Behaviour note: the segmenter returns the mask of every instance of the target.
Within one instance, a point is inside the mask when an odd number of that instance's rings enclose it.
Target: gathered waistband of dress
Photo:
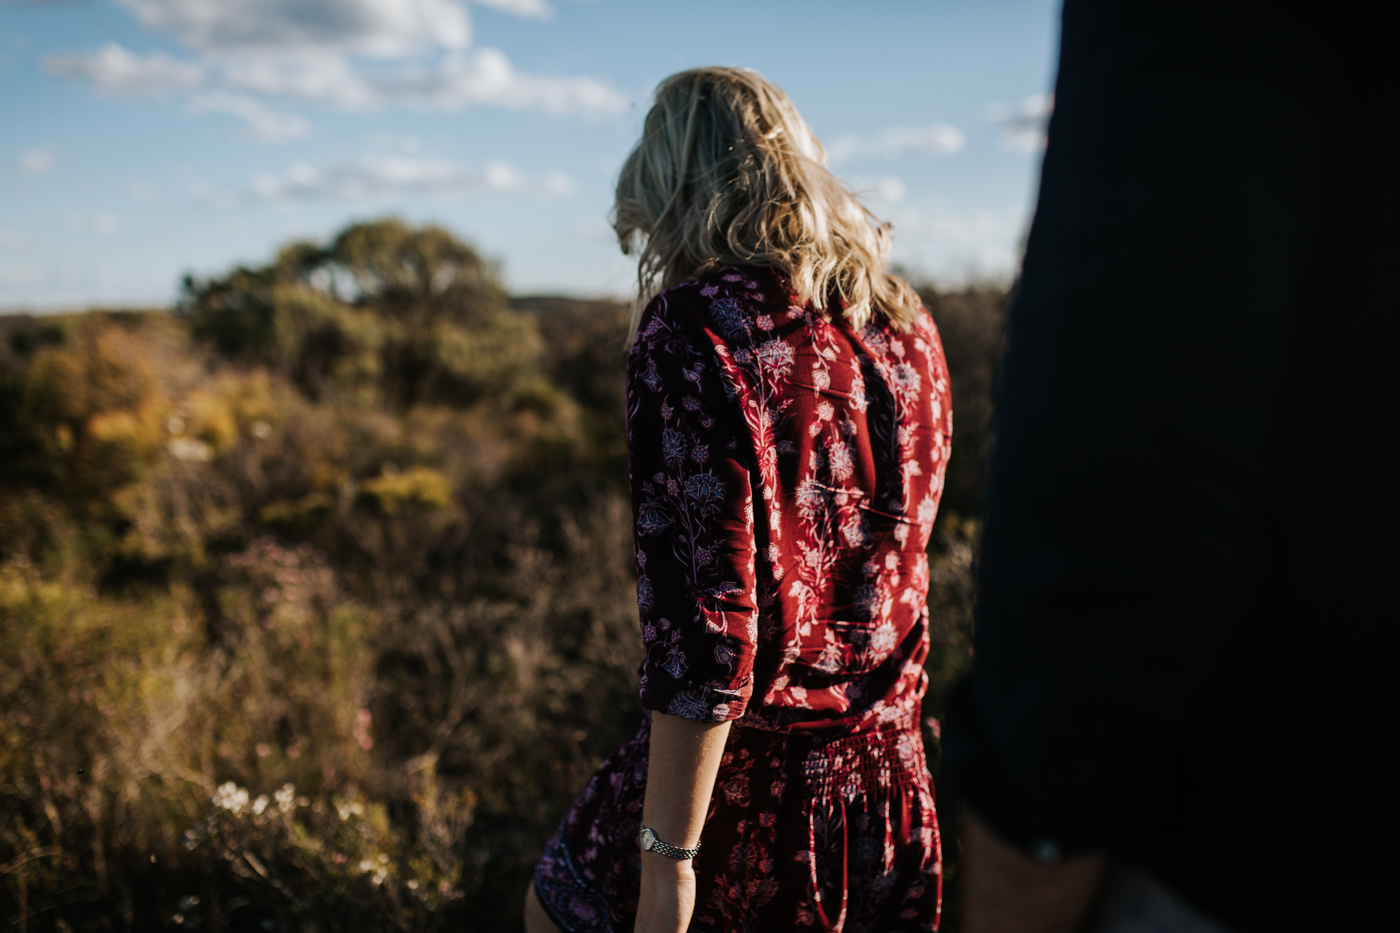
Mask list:
[[[821,796],[838,793],[847,798],[866,793],[914,785],[925,785],[930,781],[916,709],[867,730],[830,737],[819,734],[763,732],[773,744],[784,746],[791,762],[814,794]]]

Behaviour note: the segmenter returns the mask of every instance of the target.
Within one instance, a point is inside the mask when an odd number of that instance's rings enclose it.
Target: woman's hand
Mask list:
[[[635,933],[686,933],[695,905],[696,881],[691,860],[679,860],[644,851],[641,855],[642,863],[641,888]]]

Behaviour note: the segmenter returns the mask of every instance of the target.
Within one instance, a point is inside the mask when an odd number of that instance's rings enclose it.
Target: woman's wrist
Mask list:
[[[694,873],[694,863],[687,859],[672,859],[654,852],[642,852],[641,857],[641,877],[650,877],[660,882],[663,878],[681,878]]]

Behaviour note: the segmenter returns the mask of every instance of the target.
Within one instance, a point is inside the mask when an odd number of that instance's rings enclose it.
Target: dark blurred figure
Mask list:
[[[1395,706],[1396,466],[1400,301],[1394,274],[1400,249],[1400,161],[1384,134],[1398,111],[1394,4],[1068,0],[1063,11],[1061,62],[1037,212],[1010,322],[990,468],[973,671],[957,690],[947,730],[945,771],[970,807],[964,875],[968,932],[1095,929],[1395,930],[1396,775],[1386,762],[1399,735]]]

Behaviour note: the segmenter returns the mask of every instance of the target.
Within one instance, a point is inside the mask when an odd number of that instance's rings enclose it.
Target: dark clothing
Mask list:
[[[1389,673],[1397,512],[1393,458],[1400,303],[1392,277],[1400,215],[1395,154],[1381,139],[1396,110],[1395,28],[1381,4],[1066,2],[1059,76],[1037,211],[1009,327],[990,466],[973,673],[956,690],[945,734],[945,773],[972,808],[1002,835],[1034,852],[1104,850],[1148,868],[1199,911],[1238,930],[1370,929],[1389,888],[1395,842],[1395,779],[1382,763],[1399,732]]]

